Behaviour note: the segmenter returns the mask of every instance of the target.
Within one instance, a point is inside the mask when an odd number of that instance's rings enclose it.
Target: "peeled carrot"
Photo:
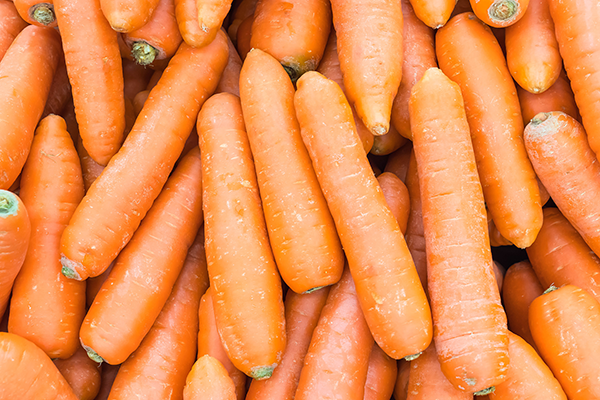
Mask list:
[[[505,379],[509,362],[506,319],[494,275],[486,221],[484,202],[460,88],[438,69],[429,69],[413,89],[409,105],[413,134],[413,145],[417,163],[427,254],[428,287],[435,329],[434,340],[442,371],[455,388],[469,393],[484,391]]]
[[[245,60],[247,54],[251,49],[251,31],[254,19],[253,16],[248,16],[240,25],[237,31],[236,41],[236,45],[237,49],[242,61]]]
[[[221,27],[221,26],[231,7],[232,0],[196,0],[196,5],[197,13],[196,17],[201,31],[203,32],[204,36],[202,43],[198,44],[200,46],[206,45],[213,41]]]
[[[489,28],[469,12],[455,17],[436,34],[436,50],[440,67],[448,77],[460,85],[462,91],[480,178],[487,207],[500,233],[519,248],[526,248],[534,241],[542,223],[542,211],[536,178],[523,143],[523,127],[519,103],[513,80],[507,68],[503,53]]]
[[[438,29],[445,25],[447,21],[448,21],[456,3],[454,0],[410,0],[411,4],[414,9],[416,16],[428,26],[434,29]]]
[[[384,172],[390,172],[396,175],[400,180],[406,184],[407,180],[407,174],[409,167],[409,162],[411,158],[413,148],[412,145],[412,141],[403,146],[398,150],[389,155],[385,165]]]
[[[53,360],[56,367],[67,382],[79,400],[91,400],[95,399],[100,389],[101,383],[101,371],[99,365],[88,357],[85,350],[80,345],[76,351],[69,359],[57,359]]]
[[[408,390],[410,369],[411,363],[405,360],[398,360],[398,374],[394,391],[394,400],[406,400],[408,395]]]
[[[0,189],[8,189],[16,179],[26,161],[33,138],[35,128],[42,114],[49,92],[60,55],[60,41],[57,32],[50,28],[42,28],[35,26],[28,26],[18,35],[0,63],[0,97],[0,120],[5,121],[0,130],[0,185]]]
[[[234,43],[235,44],[237,36],[237,31],[240,25],[245,19],[254,14],[258,0],[242,0],[237,7],[232,15],[232,19],[229,26],[227,30],[229,36]]]
[[[215,93],[227,92],[235,95],[239,97],[240,93],[239,85],[240,77],[240,73],[242,66],[242,61],[235,47],[229,37],[227,38],[229,51],[229,56],[227,64],[223,72],[220,80],[215,91]]]
[[[147,24],[153,14],[158,7],[159,0],[100,0],[100,4],[104,15],[110,25],[115,31],[125,33],[133,31],[142,27]]]
[[[408,140],[403,136],[392,126],[391,126],[388,132],[384,135],[374,137],[373,145],[370,151],[373,155],[381,156],[388,155],[402,147],[406,144]]]
[[[72,90],[67,73],[64,57],[60,57],[49,92],[42,115],[43,118],[50,114],[59,114],[62,112],[66,105],[72,97],[71,92]]]
[[[28,24],[20,17],[14,4],[12,1],[2,0],[0,3],[0,61],[2,59],[15,38]]]
[[[410,202],[408,190],[405,184],[397,176],[390,172],[385,172],[377,176],[377,179],[383,192],[386,202],[398,223],[403,236],[406,232],[410,208]]]
[[[525,131],[525,144],[532,163],[539,178],[562,213],[579,233],[594,252],[600,255],[600,231],[598,227],[600,220],[600,205],[595,194],[600,192],[600,166],[588,142],[589,138],[581,125],[575,119],[561,112],[539,113],[529,124]]]
[[[53,358],[69,359],[80,347],[78,331],[85,315],[86,283],[70,280],[61,274],[60,253],[60,238],[63,231],[84,194],[84,187],[79,158],[63,119],[55,115],[50,115],[41,121],[35,135],[29,157],[23,170],[20,194],[28,213],[32,231],[26,258],[14,284],[9,323],[9,332],[19,335],[31,341]]]
[[[350,107],[339,86],[316,72],[307,72],[297,83],[298,89],[295,96],[295,106],[303,139],[311,157],[316,174],[335,222],[342,245],[345,251],[365,318],[377,344],[390,356],[397,359],[417,354],[426,348],[431,340],[431,316],[426,297],[398,224],[386,203],[385,198],[372,171],[355,128]]]
[[[409,195],[410,205],[406,233],[406,241],[420,279],[422,285],[426,291],[428,286],[427,279],[427,265],[426,244],[424,232],[422,205],[416,159],[413,151],[411,151],[406,176],[406,185]]]
[[[206,355],[197,360],[187,378],[183,394],[183,400],[235,400],[236,397],[234,385],[226,370],[220,362],[209,355]]]
[[[374,344],[370,355],[366,381],[365,385],[364,400],[390,400],[393,393],[397,376],[397,361],[391,358],[378,346]]]
[[[490,26],[496,28],[505,28],[516,23],[518,21],[524,16],[529,4],[529,0],[470,0],[473,11],[477,17]]]
[[[215,41],[205,48],[197,49],[182,45],[165,70],[158,85],[153,89],[123,147],[90,188],[65,231],[61,240],[63,272],[72,278],[82,279],[99,275],[106,269],[127,243],[159,193],[181,152],[194,124],[194,119],[205,99],[214,91],[219,77],[227,62],[227,47],[224,34],[220,34]]]
[[[558,289],[552,287],[531,303],[529,310],[529,325],[539,353],[561,385],[569,399],[595,399],[600,398],[600,364],[598,360],[600,356],[600,341],[590,339],[600,336],[600,304],[589,294],[583,289],[571,285],[567,285]]]

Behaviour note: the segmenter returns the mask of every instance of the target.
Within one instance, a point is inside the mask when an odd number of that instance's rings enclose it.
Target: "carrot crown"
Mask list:
[[[520,7],[519,3],[514,0],[497,0],[490,6],[488,10],[488,14],[491,19],[495,21],[508,21],[518,14]]]
[[[38,3],[30,8],[29,13],[31,18],[35,21],[46,26],[52,24],[56,19],[53,5],[49,3]]]
[[[0,217],[5,217],[9,216],[14,215],[18,212],[19,204],[17,199],[15,195],[8,191],[4,190],[0,190]]]

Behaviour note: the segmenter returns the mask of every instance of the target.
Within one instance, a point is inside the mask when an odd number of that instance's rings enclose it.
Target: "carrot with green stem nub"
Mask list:
[[[101,274],[111,263],[130,239],[161,190],[181,152],[194,125],[194,119],[204,101],[214,90],[227,61],[227,47],[225,35],[221,33],[211,45],[197,50],[184,44],[171,60],[160,81],[152,91],[123,147],[94,183],[77,209],[61,240],[63,273],[72,278],[83,279]]]
[[[215,38],[217,33],[221,28],[222,24],[230,9],[232,0],[195,0],[197,13],[196,16],[200,30],[202,31],[204,35],[203,42],[198,46],[203,46],[208,44]]]
[[[13,2],[22,19],[31,24],[43,27],[56,27],[57,25],[54,9],[53,0],[14,0]]]
[[[397,221],[403,236],[406,232],[410,209],[410,202],[408,190],[405,184],[394,174],[390,172],[385,172],[377,176],[377,179],[383,192],[385,200]]]
[[[209,355],[205,355],[197,360],[186,379],[186,383],[183,392],[183,400],[236,400],[235,388],[233,382],[229,376],[227,371],[219,361]]]
[[[417,355],[428,346],[432,335],[430,308],[399,226],[388,206],[382,191],[372,171],[355,128],[350,106],[339,86],[316,72],[308,72],[300,78],[295,98],[295,106],[304,142],[308,149],[320,184],[331,212],[355,282],[359,300],[367,322],[376,342],[388,355],[396,359]]]
[[[366,381],[365,385],[364,400],[388,400],[392,397],[397,377],[397,361],[391,358],[378,346],[374,344],[370,355]]]
[[[488,25],[495,28],[505,28],[516,23],[518,21],[524,16],[529,4],[529,0],[470,0],[470,3],[476,16]]]
[[[142,27],[147,24],[153,14],[158,7],[159,0],[99,0],[103,14],[113,30],[118,32],[125,33],[133,31]]]
[[[422,205],[416,159],[413,151],[411,149],[405,180],[410,202],[406,233],[406,241],[421,282],[426,291],[428,286],[427,281],[427,264],[426,243],[424,233]]]
[[[416,16],[429,27],[434,29],[438,29],[445,25],[450,18],[455,6],[456,2],[455,0],[410,0],[411,4],[414,9]]]
[[[298,294],[333,284],[339,280],[344,267],[344,256],[335,226],[320,187],[308,153],[303,142],[294,107],[294,86],[283,68],[276,59],[259,49],[253,49],[248,55],[241,70],[240,79],[241,104],[249,142],[251,147],[270,242],[279,272],[289,287]]]
[[[94,400],[99,392],[101,384],[101,368],[99,364],[89,358],[85,350],[80,345],[76,351],[69,359],[54,359],[53,362],[61,374],[65,379],[79,400]]]
[[[20,17],[14,4],[12,1],[2,0],[0,4],[0,61],[4,56],[4,55],[16,37],[28,24]]]
[[[413,89],[409,106],[413,136],[413,145],[417,163],[427,255],[428,290],[431,301],[434,326],[434,340],[443,373],[456,388],[470,393],[484,391],[505,380],[509,362],[506,320],[493,270],[493,262],[489,244],[484,202],[460,88],[438,69],[429,69]]]
[[[226,352],[236,368],[255,379],[265,379],[270,377],[282,358],[286,343],[285,320],[281,282],[269,243],[251,151],[244,125],[241,104],[237,97],[228,93],[219,93],[208,100],[200,112],[197,123],[202,160],[203,196],[207,259],[217,326]]]

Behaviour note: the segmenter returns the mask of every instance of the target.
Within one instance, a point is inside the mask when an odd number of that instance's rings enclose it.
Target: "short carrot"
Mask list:
[[[417,165],[414,151],[411,151],[405,180],[410,202],[406,233],[406,241],[421,282],[426,291],[428,286],[427,277],[427,265],[426,244],[424,232],[422,205]]]
[[[254,14],[258,1],[259,0],[242,0],[238,5],[234,12],[233,12],[229,27],[227,28],[227,32],[232,41],[235,43],[237,36],[237,31],[240,25],[245,19]]]
[[[61,113],[72,98],[72,89],[69,81],[64,56],[59,58],[59,60],[49,92],[42,115],[43,118],[50,114],[55,114],[59,115]]]
[[[234,385],[226,370],[220,362],[209,355],[206,355],[197,360],[186,379],[186,383],[183,392],[183,400],[235,400],[236,397]]]
[[[374,344],[370,355],[365,385],[364,400],[388,400],[392,397],[397,377],[397,361],[391,358],[378,346]]]
[[[514,24],[522,18],[526,12],[530,0],[470,0],[473,12],[476,16],[488,25],[495,28],[505,28]]]
[[[399,360],[398,365],[398,374],[394,391],[394,400],[406,400],[408,395],[408,391],[409,379],[411,363],[405,360]]]
[[[147,24],[154,12],[158,7],[159,0],[99,0],[103,14],[110,25],[117,32],[125,33],[133,31],[142,27]]]
[[[380,186],[386,200],[386,202],[397,221],[403,236],[406,232],[410,209],[410,200],[408,190],[405,184],[394,174],[390,172],[385,172],[377,177]]]
[[[12,1],[2,0],[0,4],[0,61],[2,59],[15,38],[28,24],[20,17],[14,4]]]
[[[384,135],[374,137],[373,145],[370,151],[373,155],[382,156],[388,155],[402,147],[409,141],[403,136],[391,125],[389,131]]]
[[[411,142],[403,146],[399,149],[388,156],[384,169],[384,172],[390,172],[396,175],[400,180],[406,184],[407,180],[407,174],[409,167],[409,162],[411,158],[413,147]]]
[[[184,44],[171,60],[160,81],[152,91],[123,147],[90,188],[62,236],[61,247],[63,270],[70,277],[82,279],[99,275],[106,269],[127,243],[159,193],[181,152],[194,125],[194,119],[204,101],[214,90],[227,60],[226,39],[222,33],[211,45],[197,50]]]
[[[13,0],[13,2],[22,19],[26,21],[27,23],[43,27],[57,27],[56,17],[54,11],[53,0]]]
[[[488,236],[483,196],[460,88],[438,69],[429,69],[413,89],[409,106],[413,135],[413,145],[417,163],[427,255],[428,286],[435,330],[434,339],[442,371],[455,388],[469,393],[484,391],[505,379],[509,361],[506,316],[502,308],[497,284],[494,278],[493,265]]]
[[[445,25],[450,18],[456,2],[453,0],[409,0],[417,17],[429,27],[434,29],[438,29]]]
[[[251,32],[254,19],[253,16],[248,16],[240,25],[237,31],[236,42],[236,47],[242,61],[245,60],[246,56],[251,49]]]
[[[88,357],[85,351],[80,345],[76,351],[69,359],[57,359],[53,360],[56,367],[67,382],[79,400],[94,400],[100,390],[101,382],[101,370],[99,365]]]
[[[146,89],[150,79],[154,72],[149,68],[140,65],[133,61],[124,58],[122,62],[124,82],[124,89],[125,97],[132,101],[137,93]]]
[[[196,16],[200,29],[203,33],[204,37],[202,42],[198,46],[204,46],[213,41],[222,26],[223,22],[229,11],[231,6],[232,0],[195,0],[197,12]]]
[[[241,68],[242,68],[242,61],[234,45],[228,36],[227,38],[229,51],[229,56],[227,64],[223,72],[220,80],[215,91],[215,93],[227,92],[235,95],[239,97],[240,93],[239,85]]]
[[[350,106],[339,86],[316,72],[308,72],[300,78],[295,98],[295,106],[303,139],[311,157],[315,171],[331,212],[355,282],[359,300],[367,322],[377,344],[390,356],[397,359],[416,355],[426,348],[431,340],[431,316],[426,297],[398,224],[386,203],[385,198],[372,171],[355,128]]]

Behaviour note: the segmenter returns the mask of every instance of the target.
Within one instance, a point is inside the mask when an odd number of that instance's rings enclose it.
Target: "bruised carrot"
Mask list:
[[[52,84],[50,88],[48,97],[46,101],[44,110],[41,117],[43,118],[50,114],[60,114],[63,110],[71,98],[71,87],[67,73],[64,57],[60,57],[54,76]]]
[[[426,297],[398,224],[386,203],[383,193],[373,174],[359,138],[356,132],[350,107],[339,86],[316,72],[308,72],[299,79],[295,100],[295,106],[304,142],[308,149],[320,184],[335,222],[342,245],[345,251],[365,318],[377,344],[390,356],[397,359],[417,354],[426,348],[431,340],[431,316]]]
[[[422,285],[426,291],[428,286],[427,279],[427,266],[426,243],[424,233],[422,205],[416,159],[413,151],[411,149],[406,176],[406,185],[409,195],[410,205],[406,233],[406,241],[420,279]]]
[[[370,356],[366,380],[365,385],[364,400],[389,400],[392,396],[397,376],[397,362],[386,354],[374,343]]]
[[[228,28],[227,27],[227,32],[229,36],[234,43],[235,44],[237,36],[237,31],[240,25],[245,19],[254,14],[258,1],[259,0],[242,0],[237,7],[232,15],[232,19]]]
[[[411,362],[404,360],[398,360],[398,374],[396,382],[394,389],[394,400],[406,400],[408,395],[409,376],[410,372]]]
[[[132,101],[137,93],[146,89],[147,86],[151,77],[154,73],[151,69],[147,68],[127,59],[123,59],[122,63],[123,67],[124,85],[124,89],[125,97]]]
[[[514,24],[524,16],[529,4],[529,0],[470,0],[473,12],[476,16],[488,25],[495,28],[505,28]]]
[[[180,154],[194,125],[194,119],[204,101],[214,90],[227,60],[227,46],[223,33],[210,45],[201,49],[195,49],[183,44],[170,62],[159,83],[152,91],[123,147],[90,188],[65,231],[61,240],[63,274],[78,279],[97,276],[105,270],[128,242],[160,191]]]
[[[228,36],[229,59],[218,84],[215,93],[227,92],[239,96],[240,94],[239,84],[240,78],[240,73],[242,66],[242,62],[237,50]]]
[[[20,17],[14,4],[12,1],[2,0],[0,3],[0,59],[1,61],[6,52],[16,37],[28,24]]]
[[[60,238],[63,231],[84,194],[84,188],[79,158],[63,119],[55,115],[50,115],[41,121],[36,133],[28,159],[23,170],[20,194],[23,202],[28,211],[32,232],[26,257],[21,270],[14,284],[9,323],[9,332],[19,335],[31,341],[53,358],[70,358],[80,346],[78,332],[85,313],[86,283],[69,279],[61,274],[60,253]]]
[[[206,355],[197,360],[186,379],[186,383],[183,392],[183,400],[235,400],[236,397],[234,385],[226,370],[220,362],[209,355]]]
[[[153,14],[158,8],[158,4],[160,0],[99,0],[104,16],[114,30],[118,32],[125,33],[133,31],[142,27],[147,24]]]
[[[237,31],[236,42],[236,46],[239,54],[242,61],[245,60],[246,56],[251,49],[251,31],[254,19],[253,16],[248,16],[240,25]]]
[[[411,158],[413,148],[412,145],[412,141],[403,146],[399,149],[391,154],[389,156],[385,165],[384,172],[390,172],[396,175],[402,182],[406,183],[407,178],[407,174],[409,167],[409,162]]]
[[[213,41],[221,27],[221,26],[231,7],[232,0],[195,0],[196,4],[198,25],[203,33],[204,37],[199,46],[204,46]]]
[[[80,345],[76,351],[69,359],[57,359],[53,360],[54,364],[65,379],[79,400],[94,400],[98,393],[101,385],[101,371],[99,365],[88,357],[86,352]]]
[[[390,172],[385,172],[377,176],[377,178],[387,203],[398,223],[402,234],[406,233],[407,226],[410,208],[410,202],[408,190],[405,184],[397,176]]]
[[[416,16],[429,27],[434,29],[438,29],[445,25],[447,21],[448,21],[456,3],[455,0],[410,0],[411,4],[414,9]]]
[[[109,394],[114,380],[117,374],[120,366],[118,365],[103,364],[101,370],[101,382],[100,389],[97,396],[94,400],[108,400]]]
[[[408,140],[406,138],[399,134],[397,130],[392,126],[391,126],[388,132],[384,135],[374,137],[373,145],[370,151],[372,154],[380,156],[388,155],[393,152],[402,147],[406,144]]]

